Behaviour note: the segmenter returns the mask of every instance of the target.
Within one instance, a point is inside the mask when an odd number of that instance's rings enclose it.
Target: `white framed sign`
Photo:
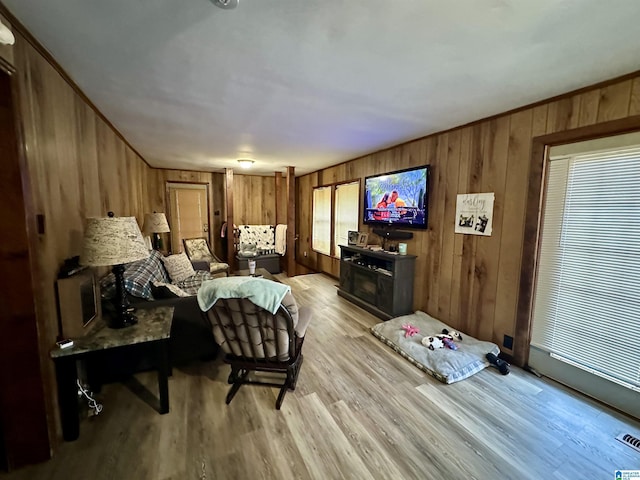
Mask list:
[[[476,193],[474,194],[458,194],[456,205],[455,233],[470,234],[486,236],[491,236],[492,230],[493,209],[495,196],[495,193]]]

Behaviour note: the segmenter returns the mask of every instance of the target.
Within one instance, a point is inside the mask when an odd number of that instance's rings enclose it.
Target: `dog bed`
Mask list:
[[[443,348],[432,350],[421,344],[422,337],[441,334],[443,329],[454,330],[449,326],[421,311],[417,311],[413,314],[398,317],[375,325],[370,329],[373,335],[389,346],[416,366],[443,383],[449,384],[466,379],[490,365],[486,358],[487,353],[499,354],[499,347],[494,343],[478,340],[462,332],[463,341],[456,343],[458,350]],[[408,324],[419,328],[419,333],[405,338],[405,331],[401,327]]]

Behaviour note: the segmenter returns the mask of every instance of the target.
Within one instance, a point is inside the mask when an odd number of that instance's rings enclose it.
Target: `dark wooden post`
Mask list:
[[[230,269],[230,273],[236,270],[235,250],[234,241],[235,243],[234,232],[233,196],[233,169],[225,169],[226,185],[226,198],[227,216],[226,214],[227,229],[226,233],[227,237],[227,259]]]
[[[296,235],[295,224],[295,168],[291,166],[287,168],[287,240],[286,238],[287,246],[287,276],[292,277],[296,275],[296,263],[295,258],[296,254],[295,249],[295,239]]]
[[[285,209],[287,204],[285,203],[283,206],[282,198],[283,200],[282,192],[283,185],[282,178],[282,172],[275,172],[275,207],[276,211],[275,218],[275,224],[282,224],[286,223],[286,213]]]

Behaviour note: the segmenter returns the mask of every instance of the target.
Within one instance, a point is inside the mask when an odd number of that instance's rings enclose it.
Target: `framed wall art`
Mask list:
[[[356,246],[361,247],[366,247],[367,245],[368,238],[368,234],[366,233],[359,233],[357,241]]]

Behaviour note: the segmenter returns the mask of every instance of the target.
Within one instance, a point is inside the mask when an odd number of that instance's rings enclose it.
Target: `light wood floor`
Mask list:
[[[83,420],[80,440],[62,444],[51,461],[9,474],[0,474],[0,479],[69,479],[203,479],[472,479],[612,479],[616,469],[640,469],[640,454],[614,439],[623,432],[640,436],[640,423],[546,379],[540,379],[515,367],[507,377],[491,367],[460,383],[444,385],[421,372],[373,337],[368,329],[379,320],[336,295],[335,281],[319,273],[288,279],[300,304],[313,306],[315,314],[304,345],[305,360],[295,392],[288,392],[281,411],[274,410],[276,388],[243,386],[229,407],[224,404],[228,368],[218,360],[175,371],[170,381],[171,413],[161,416],[123,384],[106,385],[99,398],[105,409],[99,416]],[[139,375],[140,382],[154,389],[154,374]]]

